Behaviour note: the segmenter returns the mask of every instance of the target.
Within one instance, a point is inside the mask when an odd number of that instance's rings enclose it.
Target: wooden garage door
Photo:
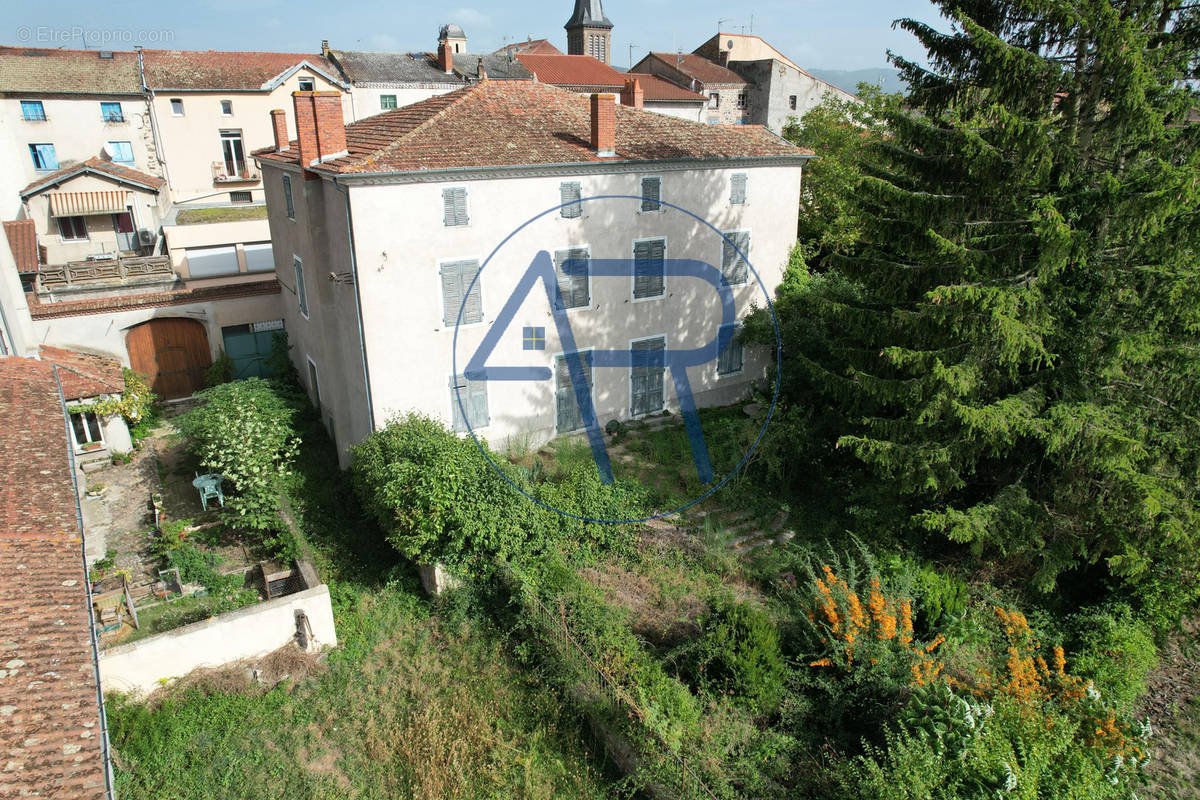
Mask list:
[[[202,324],[193,320],[173,318],[151,320],[132,328],[127,335],[127,346],[133,370],[147,376],[154,393],[165,399],[175,399],[189,396],[204,387],[205,372],[212,362],[206,333]]]

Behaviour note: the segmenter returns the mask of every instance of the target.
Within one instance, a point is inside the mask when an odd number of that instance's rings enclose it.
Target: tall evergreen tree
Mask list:
[[[1198,595],[1198,485],[1200,470],[1200,125],[1187,122],[1198,103],[1195,83],[1200,42],[1200,7],[1177,0],[937,0],[949,32],[909,19],[897,21],[927,49],[929,67],[892,55],[911,89],[907,104],[875,104],[889,135],[871,148],[857,192],[862,233],[857,246],[831,256],[832,274],[807,283],[780,311],[804,311],[784,324],[804,330],[787,341],[789,381],[836,409],[841,428],[838,443],[889,480],[914,527],[964,543],[1049,590],[1072,567],[1093,563],[1126,581],[1165,620]]]

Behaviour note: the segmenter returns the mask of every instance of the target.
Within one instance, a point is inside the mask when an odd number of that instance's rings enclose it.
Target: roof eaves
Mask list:
[[[272,91],[294,74],[304,68],[310,69],[328,81],[344,89],[349,90],[351,86],[339,78],[332,75],[327,71],[313,64],[308,59],[304,59],[264,83],[259,87],[264,91]]]

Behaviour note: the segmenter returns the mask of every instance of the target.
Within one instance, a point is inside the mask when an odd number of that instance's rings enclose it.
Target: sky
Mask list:
[[[0,43],[21,46],[126,49],[138,44],[154,48],[316,52],[323,38],[339,49],[429,51],[435,49],[438,27],[452,21],[465,28],[470,52],[489,52],[517,39],[546,38],[566,52],[564,24],[573,10],[574,0],[451,0],[444,4],[403,0],[349,0],[336,4],[315,0],[202,0],[197,3],[155,0],[110,0],[106,3],[72,2],[23,3],[6,11]],[[690,52],[717,32],[720,19],[722,31],[757,33],[801,66],[822,69],[866,69],[886,66],[888,48],[919,61],[922,54],[912,36],[890,27],[895,18],[908,16],[932,23],[941,21],[929,0],[634,0],[603,0],[604,11],[614,24],[611,58],[615,67],[628,67],[632,45],[634,62],[649,50]]]

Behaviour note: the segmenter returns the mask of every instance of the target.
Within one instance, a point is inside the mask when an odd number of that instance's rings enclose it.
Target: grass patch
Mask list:
[[[177,214],[175,222],[178,225],[204,224],[263,219],[267,219],[267,207],[263,205],[248,205],[248,206],[214,207],[187,209],[181,209]]]

